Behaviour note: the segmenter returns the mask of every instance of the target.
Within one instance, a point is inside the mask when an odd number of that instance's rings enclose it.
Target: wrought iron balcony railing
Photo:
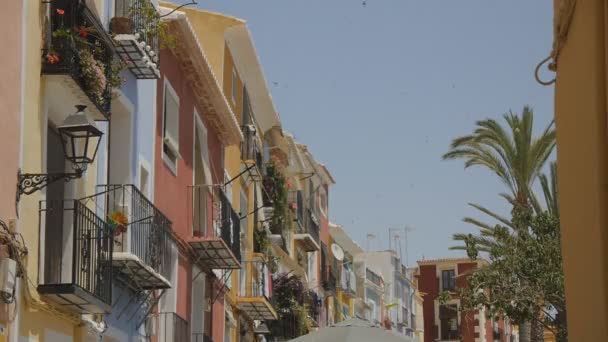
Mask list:
[[[103,209],[111,225],[115,227],[113,264],[116,271],[125,279],[143,289],[160,289],[169,287],[171,251],[171,222],[136,186],[129,184],[110,184],[97,186],[101,191],[97,194],[90,197],[96,201],[96,206]],[[114,222],[116,215],[125,217],[126,223],[121,225]]]
[[[308,207],[307,214],[308,214],[306,228],[307,226],[307,231],[313,238],[318,244],[319,241],[319,235],[320,235],[319,231],[320,229],[318,220],[311,209],[309,208]]]
[[[159,30],[160,16],[151,0],[116,0],[115,5],[115,16],[112,20],[111,27],[115,36],[114,38],[117,43],[117,51],[135,77],[139,79],[156,79],[160,78],[159,67],[159,46]]]
[[[50,201],[41,201],[39,211],[40,215],[41,255],[41,263],[43,267],[43,274],[37,291],[56,304],[80,313],[106,313],[110,311],[112,295],[112,234],[106,223],[82,202],[78,200],[52,200]]]
[[[218,187],[201,185],[189,187],[192,211],[189,216],[192,224],[192,237],[187,241],[199,255],[201,262],[206,264],[212,269],[240,269],[241,253],[240,233],[241,235],[240,218],[233,208],[225,193]]]
[[[50,8],[50,32],[46,33],[47,38],[42,55],[42,74],[46,75],[65,76],[71,77],[85,95],[82,99],[89,108],[97,108],[105,118],[109,117],[112,96],[111,91],[113,74],[115,52],[112,39],[105,30],[94,11],[87,6],[85,0],[54,0],[49,2]]]
[[[299,232],[304,232],[306,228],[305,226],[306,222],[305,221],[305,217],[304,213],[307,212],[304,204],[302,192],[301,190],[293,190],[288,192],[288,203],[291,209],[295,214],[295,220],[297,224],[296,230]]]
[[[190,342],[190,336],[189,325],[187,321],[175,313],[171,312],[160,312],[158,318],[159,322],[158,327],[158,342]]]
[[[344,293],[350,296],[355,296],[356,294],[356,277],[354,273],[351,269],[348,268],[343,266],[342,268],[341,281],[341,288]]]
[[[267,321],[277,319],[277,314],[269,298],[269,292],[268,284],[269,272],[265,261],[247,261],[247,274],[241,273],[241,277],[245,277],[246,281],[244,288],[240,288],[239,295],[237,299],[238,308],[248,316],[251,320],[262,320]]]

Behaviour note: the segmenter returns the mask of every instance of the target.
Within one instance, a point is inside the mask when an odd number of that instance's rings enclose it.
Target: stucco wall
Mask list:
[[[3,45],[3,61],[0,65],[0,102],[3,108],[1,119],[3,132],[0,136],[0,146],[2,146],[2,161],[0,165],[0,189],[4,189],[0,198],[0,219],[7,222],[9,218],[16,218],[15,204],[16,176],[19,165],[21,121],[22,100],[21,93],[22,51],[23,27],[23,1],[10,1],[5,3],[0,14],[0,26],[3,32],[10,32],[10,34],[5,34],[2,39]]]
[[[605,1],[601,0],[577,1],[567,39],[559,55],[555,96],[555,114],[557,134],[558,179],[559,185],[561,235],[569,334],[570,341],[608,341],[608,262],[608,192],[606,186],[608,175],[607,115],[608,99],[608,70],[606,32],[608,25],[608,14]],[[556,13],[562,3],[558,0],[556,4]]]

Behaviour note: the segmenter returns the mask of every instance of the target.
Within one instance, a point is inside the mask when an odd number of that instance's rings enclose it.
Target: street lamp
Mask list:
[[[16,199],[18,202],[22,194],[28,195],[44,188],[50,184],[59,180],[65,180],[66,182],[72,179],[80,178],[89,164],[93,163],[103,134],[97,127],[94,121],[87,116],[85,112],[86,106],[78,104],[76,113],[69,115],[58,128],[61,138],[65,158],[71,162],[74,172],[68,173],[44,173],[38,174],[28,173],[22,174],[20,169],[18,173],[18,181]]]

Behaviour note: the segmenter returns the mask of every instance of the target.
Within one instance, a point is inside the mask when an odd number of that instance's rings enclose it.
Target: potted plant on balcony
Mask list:
[[[114,240],[116,244],[120,245],[120,241],[119,237],[127,231],[128,221],[127,216],[123,212],[117,211],[109,215],[107,223],[114,237]]]
[[[266,254],[268,254],[269,246],[270,244],[268,234],[264,228],[262,227],[257,227],[254,231],[254,248],[255,252]]]
[[[111,57],[100,43],[100,34],[92,27],[80,25],[70,28],[65,26],[63,18],[65,13],[64,9],[56,9],[55,13],[56,19],[60,24],[52,33],[53,40],[52,45],[45,56],[46,63],[53,64],[59,63],[62,59],[60,51],[67,51],[67,49],[76,49],[75,53],[80,67],[80,76],[88,92],[93,99],[100,103],[104,103],[104,98],[109,95],[107,92],[108,88],[119,88],[124,81],[120,75],[124,66],[123,62]]]

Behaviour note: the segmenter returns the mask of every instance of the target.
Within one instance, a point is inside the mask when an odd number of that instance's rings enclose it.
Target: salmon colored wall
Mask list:
[[[161,78],[158,82],[157,93],[157,105],[155,151],[155,204],[172,222],[172,227],[175,232],[184,239],[188,239],[192,233],[189,216],[190,211],[189,186],[193,185],[194,149],[194,130],[195,124],[194,113],[195,107],[207,129],[210,165],[214,182],[220,182],[223,174],[221,159],[221,150],[222,146],[218,135],[196,103],[196,99],[188,82],[179,66],[180,65],[173,54],[167,50],[162,50]],[[180,108],[179,147],[182,158],[177,161],[177,175],[173,174],[162,159],[162,136],[163,100],[165,79],[167,79],[178,95]],[[190,299],[192,262],[187,256],[180,253],[178,264],[177,291],[188,295],[182,296],[177,296],[177,314],[189,321],[191,303]]]
[[[172,229],[183,237],[188,236],[191,231],[187,214],[187,209],[189,204],[188,195],[188,186],[192,185],[193,175],[193,132],[194,114],[193,94],[173,55],[166,50],[161,50],[161,57],[162,63],[161,68],[161,77],[158,82],[157,93],[157,105],[155,151],[156,155],[155,162],[155,204],[172,222]],[[162,143],[164,87],[166,79],[178,95],[180,115],[179,124],[179,152],[182,158],[177,160],[177,176],[173,173],[162,159]],[[178,262],[177,283],[177,293],[189,293],[190,287],[190,281],[189,274],[191,265],[187,257],[180,254]],[[185,319],[189,319],[189,296],[177,296],[177,314]]]
[[[212,312],[212,327],[211,336],[214,341],[224,341],[225,312],[224,303],[224,296],[222,295],[217,298],[217,300],[213,303]]]

